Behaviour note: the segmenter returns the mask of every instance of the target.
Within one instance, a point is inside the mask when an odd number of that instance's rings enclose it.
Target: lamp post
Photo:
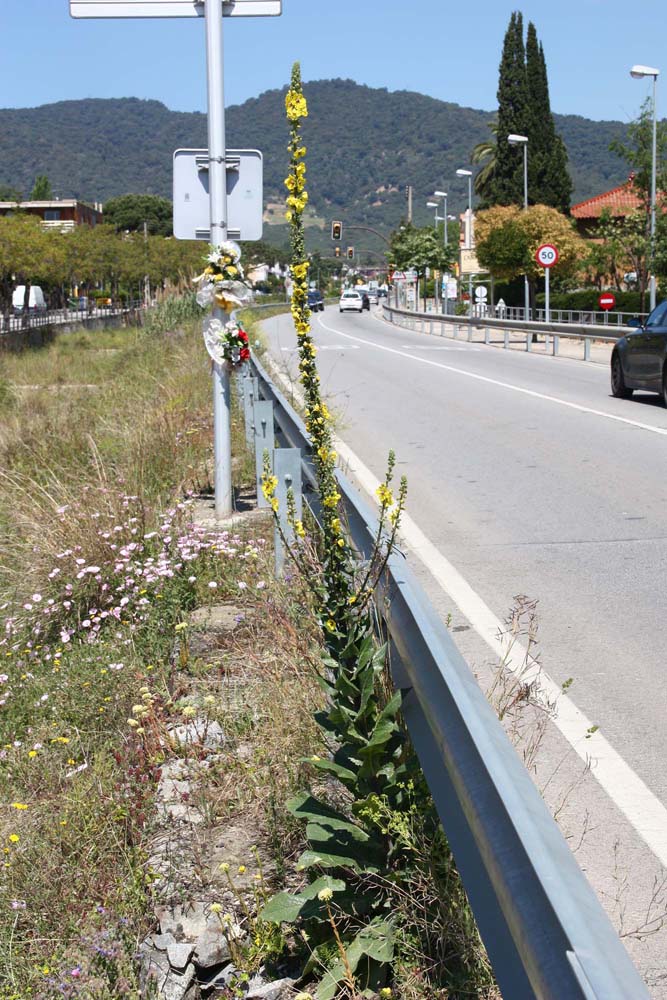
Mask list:
[[[460,177],[468,177],[468,208],[467,213],[468,217],[467,238],[467,249],[471,249],[473,245],[472,232],[472,171],[462,168],[456,169],[456,175]],[[472,281],[473,277],[471,272],[469,278],[469,314],[472,318],[473,312]]]
[[[528,210],[528,158],[527,154],[528,148],[528,137],[511,133],[507,138],[509,144],[515,146],[520,145],[523,149],[524,197],[524,210]],[[524,319],[528,321],[530,317],[529,308],[529,287],[528,276],[524,274]]]
[[[657,78],[660,73],[659,69],[642,65],[634,65],[629,72],[634,79],[642,79],[649,76],[653,78],[652,109],[653,113],[652,134],[651,200],[650,205],[650,266],[651,270],[650,281],[650,310],[654,310],[656,303],[656,282],[653,268],[655,241],[656,215],[656,171],[657,149],[657,129],[656,100]]]
[[[437,237],[437,226],[440,219],[438,212],[439,202],[428,201],[426,206],[434,209],[434,227]],[[438,313],[439,309],[438,280],[434,277],[434,294],[435,298],[434,305],[435,312]]]
[[[435,197],[443,200],[443,214],[438,221],[443,221],[443,244],[446,249],[448,246],[448,221],[449,217],[447,211],[447,206],[448,192],[437,190],[433,193]],[[442,301],[442,310],[445,315],[448,311],[448,288],[449,272],[447,271],[442,273],[445,279],[444,283]]]

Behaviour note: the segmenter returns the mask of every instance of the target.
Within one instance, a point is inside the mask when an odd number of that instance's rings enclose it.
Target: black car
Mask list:
[[[324,300],[321,291],[314,289],[310,289],[308,292],[308,303],[309,309],[313,312],[320,311],[324,311]]]
[[[659,393],[667,407],[667,299],[654,309],[642,325],[639,320],[630,320],[628,325],[637,328],[618,341],[613,350],[611,360],[611,387],[612,395],[619,398],[630,398],[636,389]]]

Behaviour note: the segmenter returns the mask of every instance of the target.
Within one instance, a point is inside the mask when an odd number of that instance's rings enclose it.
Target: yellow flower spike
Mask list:
[[[303,524],[300,520],[294,522],[294,527],[296,535],[301,538],[305,537],[306,532],[305,531]]]
[[[9,805],[13,808],[20,811],[26,810],[28,809],[28,805],[23,803],[15,802],[13,802]]]

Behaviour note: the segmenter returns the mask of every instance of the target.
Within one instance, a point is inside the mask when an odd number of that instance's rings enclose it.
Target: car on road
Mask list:
[[[369,289],[368,293],[369,303],[371,305],[378,305],[379,301],[379,295],[377,289]]]
[[[358,291],[351,289],[347,289],[342,294],[339,301],[339,311],[356,311],[361,313],[364,307],[362,296]]]
[[[656,306],[642,325],[638,319],[630,320],[628,325],[634,327],[633,331],[621,338],[614,346],[611,358],[611,390],[613,397],[629,399],[635,390],[642,390],[657,393],[662,397],[663,402],[667,407],[667,299]]]
[[[314,289],[309,289],[308,294],[308,306],[312,312],[320,311],[324,311],[324,300],[321,291]]]

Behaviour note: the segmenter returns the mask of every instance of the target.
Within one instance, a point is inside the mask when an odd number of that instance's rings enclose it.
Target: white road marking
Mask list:
[[[480,349],[475,347],[451,346],[433,346],[411,345],[401,345],[401,349],[411,350],[409,349],[424,351],[464,352],[467,353],[480,351]]]
[[[403,515],[401,535],[414,555],[420,560],[446,594],[450,597],[478,634],[510,671],[522,676],[524,683],[532,682],[550,702],[557,701],[557,714],[553,721],[579,758],[590,766],[591,773],[663,866],[667,867],[667,809],[611,745],[594,724],[572,701],[543,669],[535,667],[528,671],[524,669],[527,656],[526,648],[517,643],[513,643],[510,654],[502,637],[505,627],[465,579],[425,535],[409,515]],[[340,457],[368,494],[373,498],[380,482],[343,441],[335,435],[332,442]],[[297,386],[284,374],[274,368],[274,375],[303,407],[303,398]],[[398,354],[402,352],[384,348]]]
[[[347,334],[326,325],[318,317],[318,322],[328,331],[385,352],[393,354],[430,366],[455,373],[462,376],[510,390],[527,396],[556,404],[566,408],[600,417],[663,436],[667,436],[667,428],[657,426],[634,420],[604,411],[589,407],[500,380],[495,379],[403,351]]]

